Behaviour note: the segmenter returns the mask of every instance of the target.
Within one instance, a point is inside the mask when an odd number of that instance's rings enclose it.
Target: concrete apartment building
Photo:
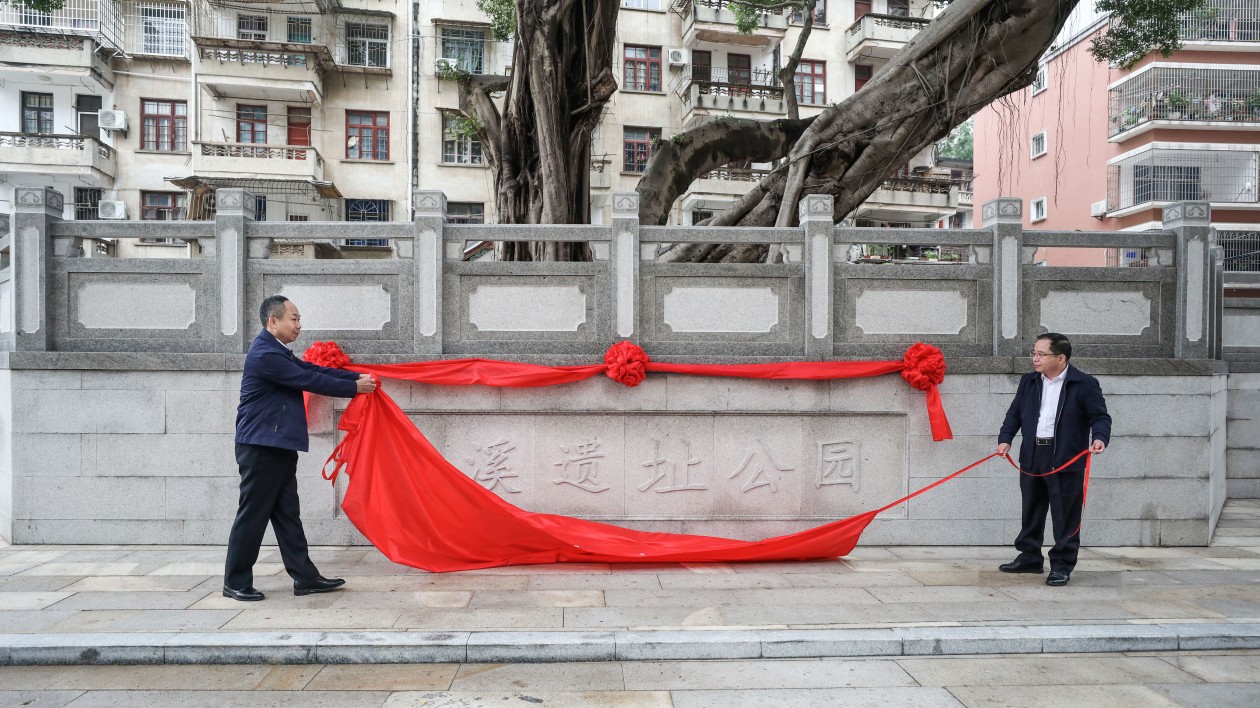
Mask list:
[[[1034,86],[980,111],[975,119],[975,193],[979,202],[1005,195],[1024,199],[1024,226],[1035,229],[1141,231],[1160,228],[1161,210],[1167,203],[1186,200],[1209,200],[1219,243],[1226,248],[1226,272],[1260,271],[1260,258],[1245,255],[1260,250],[1260,201],[1257,190],[1260,165],[1260,0],[1208,0],[1206,8],[1180,17],[1183,48],[1166,58],[1153,52],[1127,70],[1095,61],[1088,53],[1091,39],[1105,29],[1107,20],[1088,3],[1081,3],[1044,61]],[[1147,257],[1142,249],[1041,249],[1036,258],[1051,265],[1141,265]]]
[[[11,212],[14,186],[50,186],[67,196],[65,219],[212,219],[215,188],[242,187],[257,195],[259,219],[299,221],[405,221],[411,218],[408,196],[413,188],[445,190],[453,221],[494,222],[491,176],[478,144],[453,130],[458,89],[438,69],[444,62],[474,73],[510,73],[511,45],[492,40],[488,19],[471,0],[433,0],[413,4],[394,0],[67,0],[63,9],[48,14],[5,5],[0,10],[0,116],[0,212]],[[593,222],[609,220],[608,194],[633,190],[655,142],[722,115],[771,120],[786,113],[776,68],[795,45],[802,19],[784,11],[768,15],[751,35],[740,35],[722,0],[622,0],[615,53],[619,86],[595,135],[591,165]],[[823,0],[797,76],[801,115],[813,114],[853,93],[930,20],[934,9],[927,0]],[[850,217],[859,225],[932,226],[971,209],[970,184],[937,167],[929,150],[915,157]],[[675,206],[672,223],[691,224],[726,206],[759,179],[771,165],[743,164],[717,169],[696,182]],[[196,245],[170,242],[96,243],[92,255],[181,257]],[[287,244],[272,256],[312,257],[333,246]],[[349,238],[341,247],[373,248],[376,243]]]

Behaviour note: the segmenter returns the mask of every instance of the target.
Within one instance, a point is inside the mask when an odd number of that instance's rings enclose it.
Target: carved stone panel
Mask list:
[[[768,333],[779,323],[779,297],[770,287],[670,287],[663,297],[663,323],[674,332],[711,332]]]
[[[1140,291],[1125,291],[1097,292],[1056,290],[1045,294],[1041,301],[1041,325],[1047,331],[1068,334],[1117,335],[1138,336],[1151,325],[1152,301],[1146,294]]]
[[[91,280],[83,279],[73,291],[72,309],[74,321],[87,330],[187,330],[196,322],[197,293],[189,282],[147,282]]]
[[[530,332],[540,331],[575,332],[586,322],[587,298],[580,285],[539,286],[523,285],[498,285],[482,284],[471,288],[468,297],[468,317],[470,324],[479,331]]]
[[[968,323],[968,302],[966,297],[958,291],[909,290],[891,290],[868,290],[857,298],[855,324],[866,334],[935,334],[958,335]]]
[[[391,321],[391,295],[382,284],[337,284],[321,285],[287,284],[277,293],[291,299],[302,312],[303,325],[314,330],[327,331],[363,330],[380,331]]]

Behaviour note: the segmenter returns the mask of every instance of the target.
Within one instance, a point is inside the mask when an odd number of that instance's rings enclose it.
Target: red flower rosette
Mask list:
[[[316,341],[307,348],[303,356],[304,360],[310,363],[330,368],[343,368],[351,363],[351,359],[339,346],[335,341],[322,342]]]
[[[913,345],[907,350],[903,358],[905,368],[901,371],[901,375],[906,382],[917,390],[927,391],[943,382],[946,368],[945,359],[940,349],[934,346],[919,342]]]
[[[605,373],[608,377],[628,387],[635,387],[646,378],[646,366],[650,359],[641,347],[629,341],[622,340],[610,346],[605,355],[604,360],[607,367]]]

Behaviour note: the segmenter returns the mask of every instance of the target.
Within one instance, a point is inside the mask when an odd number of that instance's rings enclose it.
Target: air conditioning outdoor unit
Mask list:
[[[1091,204],[1090,211],[1090,216],[1101,218],[1105,216],[1108,210],[1107,200],[1103,199]]]
[[[100,129],[111,131],[127,131],[127,117],[125,111],[115,110],[99,110],[98,125]]]
[[[459,58],[437,58],[435,64],[436,74],[440,76],[444,73],[458,71]]]
[[[121,201],[100,201],[98,204],[98,211],[100,219],[108,219],[119,220],[127,218],[126,202]]]
[[[680,48],[669,48],[667,51],[667,63],[671,66],[683,66],[687,64],[688,58],[686,49]]]

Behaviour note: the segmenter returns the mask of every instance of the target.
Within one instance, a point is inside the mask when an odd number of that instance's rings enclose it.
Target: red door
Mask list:
[[[287,145],[294,146],[311,146],[311,109],[307,107],[297,107],[289,106],[287,120]],[[290,152],[290,159],[306,159],[306,150],[295,150]]]

